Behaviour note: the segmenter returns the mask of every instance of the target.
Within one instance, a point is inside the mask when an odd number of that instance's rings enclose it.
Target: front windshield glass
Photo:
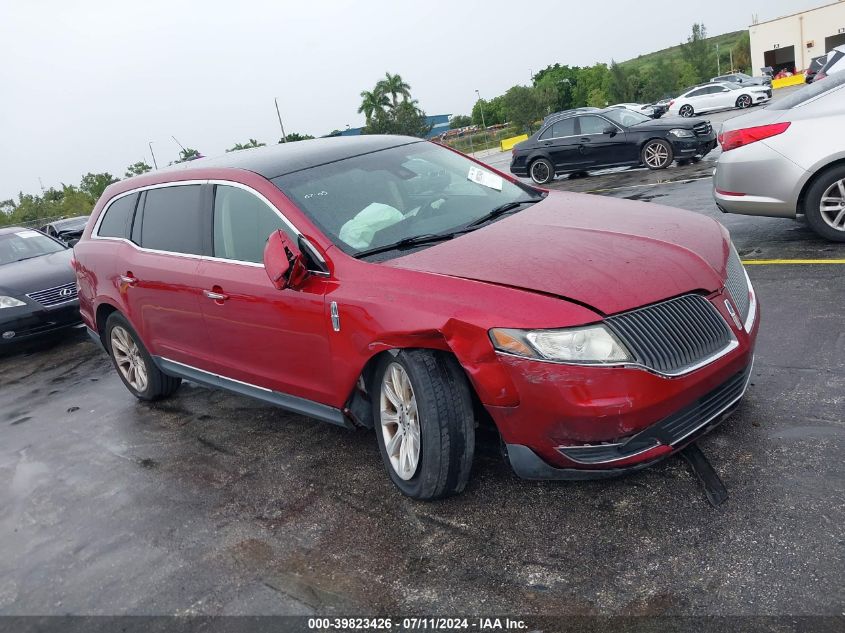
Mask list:
[[[65,247],[48,237],[34,230],[22,230],[0,235],[0,266],[64,250]]]
[[[417,142],[350,158],[274,178],[273,183],[296,203],[323,232],[344,252],[353,255],[413,238],[443,234],[466,228],[492,211],[514,202],[540,200],[541,193],[528,186],[514,184],[455,152],[429,142]]]
[[[620,125],[628,127],[647,121],[651,121],[650,117],[640,113],[622,108],[607,111],[602,115]]]

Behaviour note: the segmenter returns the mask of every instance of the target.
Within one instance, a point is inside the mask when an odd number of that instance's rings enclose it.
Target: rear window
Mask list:
[[[140,228],[140,245],[144,248],[186,254],[202,254],[203,248],[201,213],[201,185],[183,185],[156,189],[146,191]]]
[[[130,194],[117,199],[108,207],[102,220],[98,232],[98,236],[106,237],[123,238],[128,239],[131,225],[131,219],[135,209],[135,205],[137,198],[137,194]]]
[[[540,139],[558,138],[572,136],[575,134],[574,129],[574,118],[568,118],[556,122],[551,126],[541,135]]]
[[[774,110],[786,110],[791,109],[834,89],[841,87],[845,82],[845,72],[839,72],[831,75],[822,80],[809,84],[786,97],[769,105],[767,109]]]

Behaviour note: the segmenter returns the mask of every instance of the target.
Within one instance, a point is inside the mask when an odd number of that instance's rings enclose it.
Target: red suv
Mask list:
[[[295,412],[343,426],[373,428],[388,473],[400,491],[414,498],[435,498],[463,490],[470,474],[477,423],[494,422],[515,473],[531,479],[577,479],[617,475],[654,463],[712,429],[742,398],[748,383],[758,322],[755,293],[724,227],[708,217],[650,204],[537,189],[440,145],[405,137],[365,136],[313,140],[239,152],[125,180],[108,187],[74,251],[81,313],[93,336],[109,352],[123,382],[136,397],[147,400],[170,396],[184,379],[258,398]]]

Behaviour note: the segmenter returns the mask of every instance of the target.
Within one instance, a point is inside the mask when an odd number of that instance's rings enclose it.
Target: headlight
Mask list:
[[[18,307],[27,305],[25,303],[13,297],[7,296],[0,296],[0,309],[5,308]]]
[[[679,138],[687,138],[695,136],[693,132],[689,130],[683,129],[671,129],[668,133]]]
[[[609,330],[604,325],[593,325],[579,328],[551,330],[525,330],[498,328],[491,329],[489,334],[494,347],[501,351],[529,358],[554,361],[591,364],[596,363],[615,363],[633,361],[631,355]]]

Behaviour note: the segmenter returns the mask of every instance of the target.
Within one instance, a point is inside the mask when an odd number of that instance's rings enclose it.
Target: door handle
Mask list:
[[[204,296],[210,299],[217,301],[223,301],[228,300],[229,296],[223,293],[213,291],[209,290],[203,290]]]
[[[592,140],[586,137],[583,137],[579,139],[581,143],[588,143]]]
[[[131,272],[127,272],[127,274],[119,276],[119,281],[123,284],[133,286],[137,284],[138,280]]]
[[[541,145],[548,146],[552,145],[552,142],[550,141],[543,141]]]

